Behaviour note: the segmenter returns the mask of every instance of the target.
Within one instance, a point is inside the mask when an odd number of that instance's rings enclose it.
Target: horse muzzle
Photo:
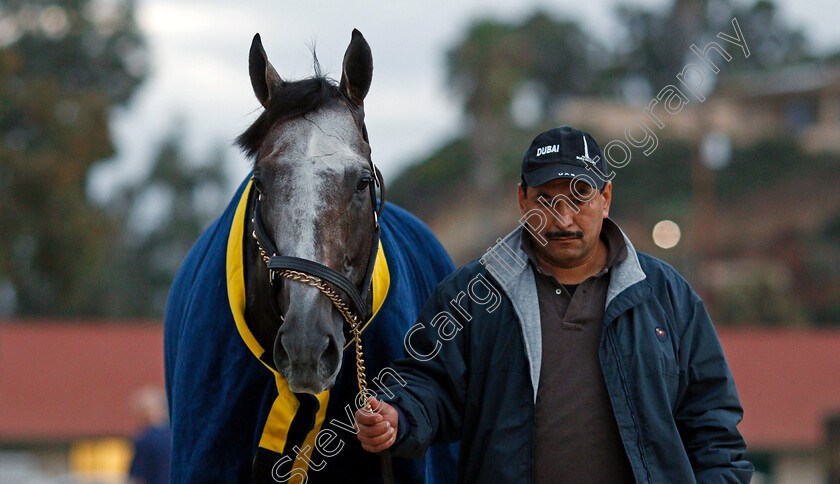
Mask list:
[[[293,393],[302,393],[319,394],[333,386],[340,368],[342,360],[342,352],[339,344],[332,335],[326,335],[321,338],[314,338],[310,335],[306,338],[296,338],[294,334],[288,334],[281,328],[276,335],[273,357],[276,368],[286,380]]]

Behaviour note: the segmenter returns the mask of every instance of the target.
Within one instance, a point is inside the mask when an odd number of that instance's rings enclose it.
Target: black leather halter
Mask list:
[[[282,321],[284,317],[280,307],[278,294],[279,284],[275,284],[276,273],[286,270],[297,271],[328,282],[337,288],[347,298],[344,299],[357,319],[362,324],[372,316],[372,308],[366,303],[371,291],[371,283],[378,251],[380,235],[379,219],[383,211],[385,200],[385,189],[382,174],[371,159],[370,166],[373,176],[368,185],[374,224],[373,239],[367,267],[360,290],[344,275],[322,264],[309,260],[296,257],[279,255],[277,248],[267,234],[261,217],[260,206],[263,194],[255,187],[257,194],[254,203],[252,222],[254,226],[253,236],[256,240],[258,247],[270,273],[269,280],[271,288],[271,304],[277,318]],[[377,205],[376,186],[380,187],[380,197]]]
[[[313,261],[295,257],[278,255],[278,250],[267,235],[263,225],[260,210],[262,195],[257,188],[252,221],[254,227],[253,236],[256,240],[261,256],[266,262],[270,274],[269,278],[271,289],[271,304],[276,316],[282,321],[284,317],[279,306],[278,285],[274,283],[276,273],[288,270],[294,270],[330,283],[349,299],[349,307],[355,318],[357,378],[359,378],[360,392],[364,392],[364,367],[361,355],[360,328],[372,315],[372,309],[366,302],[371,290],[371,283],[378,251],[380,236],[380,226],[379,221],[385,204],[385,190],[383,176],[371,159],[370,166],[373,176],[368,185],[372,212],[375,226],[368,264],[361,286],[361,291],[344,275],[322,264]],[[395,482],[390,454],[387,449],[379,453],[384,484],[391,484]],[[352,333],[344,322],[346,341],[350,341]],[[380,189],[380,197],[377,205],[376,192],[377,185]],[[367,134],[364,129],[365,139]]]

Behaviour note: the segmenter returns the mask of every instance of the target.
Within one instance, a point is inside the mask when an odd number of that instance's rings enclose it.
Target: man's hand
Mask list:
[[[371,407],[378,412],[373,414],[367,413],[362,409],[357,410],[355,414],[355,418],[359,428],[358,437],[364,449],[370,452],[377,453],[389,448],[394,443],[396,439],[399,420],[397,411],[392,406],[385,402],[379,401],[372,397],[370,400]]]

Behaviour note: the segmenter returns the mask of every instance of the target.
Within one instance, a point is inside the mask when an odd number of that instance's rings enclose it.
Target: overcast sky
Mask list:
[[[91,194],[102,201],[117,185],[144,175],[157,143],[177,123],[184,125],[191,154],[199,158],[218,146],[227,147],[232,181],[241,178],[249,169],[248,162],[230,146],[233,139],[258,115],[260,107],[251,89],[246,66],[252,35],[259,32],[270,60],[282,77],[293,80],[313,74],[310,46],[315,44],[323,70],[334,78],[339,77],[341,60],[353,28],[359,28],[371,45],[375,67],[372,87],[365,103],[368,128],[375,161],[389,179],[408,163],[428,154],[459,132],[459,102],[448,92],[444,80],[444,56],[446,49],[458,41],[474,18],[488,16],[505,19],[521,19],[540,7],[555,15],[575,19],[605,43],[616,38],[611,13],[618,1],[610,0],[559,0],[552,2],[524,0],[452,0],[448,2],[361,1],[347,2],[252,0],[137,0],[137,19],[150,47],[150,75],[126,108],[113,113],[112,130],[119,153],[116,159],[101,164],[91,178]],[[840,2],[836,0],[776,0],[793,25],[805,28],[815,47],[825,51],[840,46]],[[633,3],[663,8],[670,0],[638,0]],[[749,43],[750,32],[743,32]]]

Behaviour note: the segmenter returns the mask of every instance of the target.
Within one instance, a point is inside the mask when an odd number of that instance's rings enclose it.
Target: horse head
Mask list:
[[[361,291],[374,242],[374,202],[369,190],[377,175],[372,165],[364,120],[363,102],[370,86],[373,66],[370,49],[362,34],[355,29],[343,60],[341,79],[338,84],[321,75],[317,62],[315,77],[291,82],[283,80],[268,60],[258,33],[253,39],[249,59],[250,80],[255,94],[264,109],[258,118],[236,141],[254,161],[253,183],[259,197],[261,227],[281,255],[295,257],[325,266],[347,277]],[[333,385],[342,363],[342,354],[346,339],[343,318],[332,302],[318,289],[298,281],[275,277],[272,283],[255,241],[248,237],[245,250],[247,300],[245,318],[262,347],[272,351],[269,360],[285,379],[293,392],[321,393]],[[249,221],[248,235],[255,224]]]

